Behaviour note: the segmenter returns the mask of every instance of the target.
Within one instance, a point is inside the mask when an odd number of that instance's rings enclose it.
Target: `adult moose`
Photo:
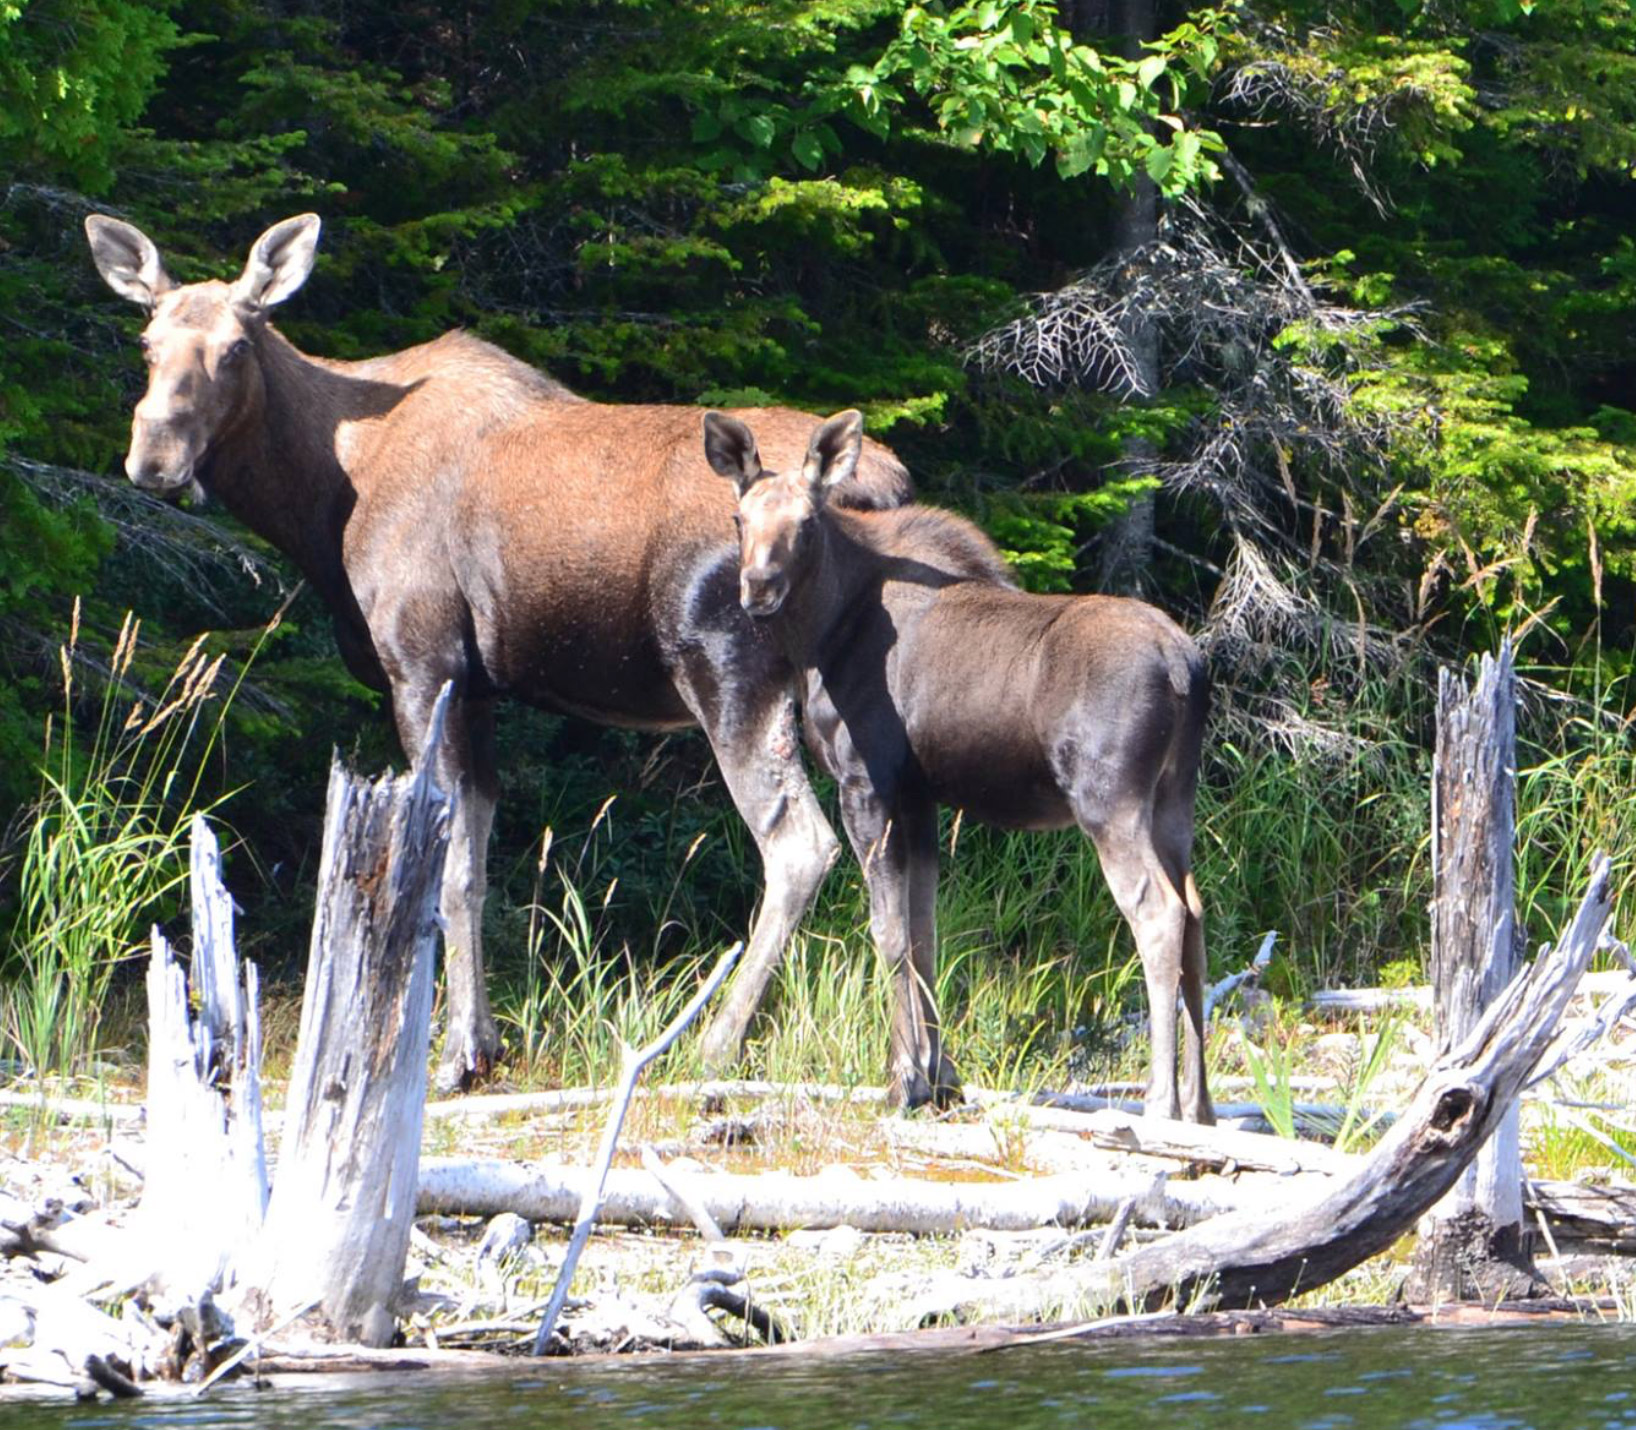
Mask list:
[[[135,485],[168,498],[205,491],[292,559],[331,609],[341,655],[357,678],[389,692],[400,741],[412,760],[420,755],[431,706],[444,681],[457,695],[435,756],[438,777],[457,797],[442,903],[446,923],[448,1031],[436,1081],[451,1088],[485,1074],[500,1049],[483,978],[481,927],[486,851],[497,787],[492,705],[502,695],[609,724],[661,729],[701,724],[764,860],[766,889],[739,973],[706,1043],[717,1066],[734,1059],[773,968],[838,848],[799,762],[787,663],[737,606],[735,558],[727,527],[732,497],[699,457],[696,408],[597,405],[463,332],[365,362],[331,361],[302,354],[267,322],[267,312],[299,289],[313,267],[320,220],[304,214],[271,226],[255,243],[237,280],[173,284],[152,241],[129,223],[94,215],[85,224],[96,266],[114,291],[151,313],[141,341],[150,377],[134,413],[126,470]],[[842,499],[887,505],[908,499],[907,476],[891,452],[872,445]],[[813,417],[774,408],[758,415],[771,445],[797,461]]]
[[[831,499],[853,477],[863,449],[862,417],[848,410],[818,426],[799,465],[783,471],[763,466],[755,435],[740,417],[713,412],[703,418],[706,458],[738,491],[741,605],[774,633],[803,678],[804,730],[816,757],[838,782],[845,828],[866,875],[876,945],[896,976],[889,1073],[894,1093],[910,1105],[957,1095],[957,1073],[943,1051],[935,1003],[937,807],[945,803],[998,826],[1031,829],[1078,825],[1093,841],[1112,893],[1135,936],[1149,995],[1153,1062],[1145,1103],[1150,1114],[1213,1122],[1203,1063],[1203,911],[1191,869],[1195,793],[1209,693],[1203,658],[1191,639],[1157,609],[1132,599],[1028,594],[1012,585],[1000,554],[975,526],[950,514],[917,505],[869,513],[838,510]],[[1181,1095],[1176,1076],[1177,992],[1186,1008]]]

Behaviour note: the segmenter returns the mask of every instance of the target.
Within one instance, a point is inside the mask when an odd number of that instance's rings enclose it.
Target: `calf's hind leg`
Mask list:
[[[1173,886],[1180,890],[1187,910],[1180,982],[1183,1016],[1180,1101],[1184,1118],[1202,1124],[1213,1124],[1215,1119],[1207,1084],[1205,1061],[1204,994],[1207,972],[1203,930],[1203,907],[1191,866],[1194,825],[1194,781],[1176,780],[1167,775],[1160,782],[1155,798],[1154,815],[1155,843]]]
[[[1146,1114],[1177,1119],[1183,1114],[1177,1086],[1177,999],[1184,986],[1189,910],[1183,891],[1178,889],[1154,845],[1149,810],[1138,807],[1123,809],[1106,818],[1080,818],[1080,824],[1096,846],[1101,865],[1114,898],[1133,933],[1143,968],[1149,1006],[1152,1063],[1145,1101]],[[1192,1120],[1204,1120],[1196,1103],[1187,1109]],[[1202,933],[1198,941],[1197,962],[1202,980]],[[1197,1089],[1202,1090],[1202,1051],[1200,1047]],[[1202,1018],[1202,992],[1195,1017]]]

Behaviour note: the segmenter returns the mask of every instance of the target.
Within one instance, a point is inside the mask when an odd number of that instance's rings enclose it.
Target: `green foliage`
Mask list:
[[[1094,490],[1074,493],[1040,494],[1013,491],[1000,493],[990,499],[983,514],[985,526],[1007,556],[1024,587],[1038,591],[1070,592],[1081,565],[1080,550],[1088,532],[1117,518],[1129,509],[1131,503],[1160,486],[1152,477],[1107,482]]]
[[[1127,59],[1080,43],[1056,21],[1055,6],[1040,0],[980,0],[976,3],[912,5],[906,10],[900,34],[872,69],[853,68],[847,78],[856,88],[855,118],[884,138],[905,84],[929,102],[937,129],[957,144],[1014,153],[1034,167],[1053,157],[1058,176],[1068,180],[1092,172],[1125,189],[1145,175],[1167,194],[1181,194],[1218,175],[1210,154],[1223,148],[1217,134],[1189,127],[1179,113],[1190,84],[1208,81],[1221,46],[1216,33],[1227,25],[1230,10],[1200,10],[1186,23],[1149,45],[1140,59]]]
[[[166,53],[179,42],[178,31],[170,15],[176,0],[5,0],[0,5],[0,154],[27,170],[49,169],[62,173],[69,183],[102,189],[113,175],[108,136],[139,118],[163,70]]]

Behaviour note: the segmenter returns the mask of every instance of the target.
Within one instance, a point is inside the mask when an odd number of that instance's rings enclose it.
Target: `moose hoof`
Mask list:
[[[720,1080],[732,1077],[739,1069],[743,1056],[743,1040],[732,1031],[713,1026],[706,1031],[700,1045],[700,1058],[703,1074],[707,1080]]]
[[[468,1042],[450,1035],[433,1076],[433,1089],[440,1095],[447,1096],[468,1092],[491,1079],[499,1060],[498,1049]]]
[[[1150,1118],[1161,1118],[1176,1121],[1181,1121],[1181,1110],[1179,1100],[1173,1089],[1167,1095],[1150,1089],[1144,1098],[1143,1111],[1144,1116]]]
[[[929,1105],[941,1110],[960,1103],[963,1099],[963,1091],[958,1074],[953,1065],[945,1059],[940,1061],[935,1078],[918,1067],[911,1070],[893,1072],[887,1090],[887,1105],[907,1111]]]
[[[940,1058],[933,1094],[933,1101],[940,1110],[961,1104],[965,1101],[962,1081],[956,1067],[946,1058]]]

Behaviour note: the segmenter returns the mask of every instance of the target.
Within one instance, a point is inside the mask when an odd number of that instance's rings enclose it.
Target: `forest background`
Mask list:
[[[863,408],[871,431],[905,457],[924,497],[972,514],[1035,589],[1139,592],[1201,633],[1217,684],[1197,851],[1214,971],[1243,965],[1268,927],[1284,937],[1273,986],[1418,977],[1425,946],[1434,671],[1513,638],[1523,672],[1520,888],[1529,939],[1549,937],[1593,846],[1615,853],[1628,911],[1636,830],[1631,671],[1636,615],[1636,13],[1592,0],[1294,0],[1188,7],[1137,0],[988,0],[907,7],[882,0],[494,0],[0,0],[0,776],[3,1035],[20,1067],[75,1067],[152,922],[176,917],[184,814],[211,807],[237,842],[228,862],[246,948],[277,976],[301,967],[330,748],[375,769],[398,757],[378,700],[343,674],[321,605],[276,555],[216,510],[167,508],[126,484],[120,466],[141,373],[138,313],[101,285],[81,232],[87,212],[114,212],[154,236],[178,280],[234,275],[263,227],[305,209],[325,220],[317,272],[278,323],[307,352],[361,358],[465,325],[599,400]],[[753,855],[697,737],[643,738],[515,709],[506,710],[490,936],[512,1042],[532,1054],[546,995],[691,957],[742,931],[758,887]],[[942,915],[948,978],[999,968],[1015,991],[981,1037],[1003,1070],[1072,1035],[1090,1049],[1121,1009],[1132,955],[1084,840],[951,827]],[[854,867],[833,875],[809,937],[858,963],[867,921]]]

